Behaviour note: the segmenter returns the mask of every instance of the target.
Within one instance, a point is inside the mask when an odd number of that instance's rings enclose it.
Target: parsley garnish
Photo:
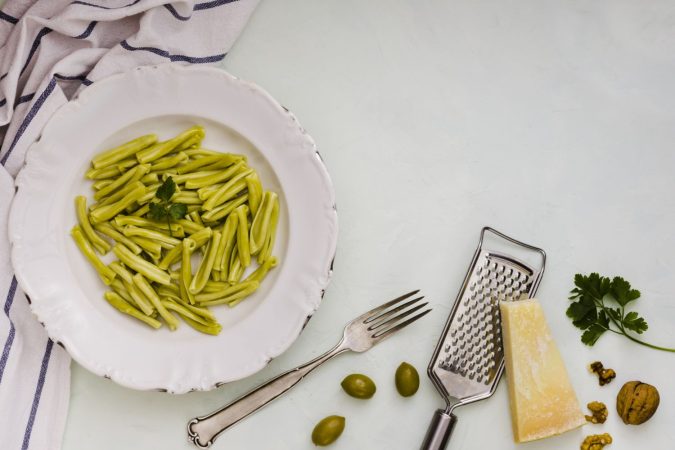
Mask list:
[[[675,352],[675,349],[657,346],[638,339],[629,332],[641,334],[649,328],[647,322],[634,311],[625,312],[626,306],[640,297],[640,292],[632,288],[629,282],[620,277],[609,278],[600,276],[597,272],[586,276],[579,274],[575,275],[574,283],[576,287],[572,290],[569,299],[574,301],[567,310],[567,316],[572,319],[574,325],[584,331],[581,337],[583,343],[590,346],[594,345],[601,335],[607,331],[624,336],[634,342],[655,349],[671,352]]]
[[[177,203],[171,203],[170,201],[176,190],[176,185],[172,178],[169,176],[157,190],[154,196],[161,201],[150,203],[149,206],[149,217],[156,220],[166,220],[167,224],[169,227],[169,232],[171,235],[171,219],[175,220],[182,219],[187,213],[187,207],[185,204]]]

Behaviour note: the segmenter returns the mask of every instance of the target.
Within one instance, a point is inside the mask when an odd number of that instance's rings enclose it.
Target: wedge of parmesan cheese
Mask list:
[[[537,300],[529,299],[510,302],[501,302],[502,337],[504,346],[506,375],[508,384],[514,438],[516,442],[525,442],[548,437],[562,433],[578,427],[586,423],[574,390],[570,382],[564,363],[546,322],[541,306]]]

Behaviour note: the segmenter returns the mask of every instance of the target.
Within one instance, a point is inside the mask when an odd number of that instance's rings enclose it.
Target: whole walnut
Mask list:
[[[638,381],[631,381],[624,384],[617,396],[617,412],[625,424],[638,425],[643,423],[650,419],[656,411],[659,405],[660,401],[659,393],[654,386]]]

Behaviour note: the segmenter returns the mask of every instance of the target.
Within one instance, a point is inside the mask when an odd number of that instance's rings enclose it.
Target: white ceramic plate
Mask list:
[[[141,68],[96,83],[58,111],[45,128],[41,138],[28,152],[26,165],[15,180],[18,189],[10,215],[11,256],[18,281],[32,301],[32,308],[52,339],[62,344],[76,361],[94,373],[135,389],[158,389],[176,393],[210,389],[255,373],[292,344],[318,306],[330,277],[337,236],[337,221],[332,184],[313,142],[292,115],[260,88],[214,68],[169,65]],[[224,328],[218,337],[204,335],[184,325],[172,333],[165,328],[155,331],[115,311],[102,298],[105,287],[68,235],[75,222],[74,199],[78,194],[91,195],[90,183],[83,175],[93,154],[148,132],[157,132],[162,140],[194,124],[201,124],[207,129],[203,147],[246,154],[252,167],[258,170],[264,187],[279,193],[281,206],[275,254],[281,261],[254,295],[234,308],[212,308]]]

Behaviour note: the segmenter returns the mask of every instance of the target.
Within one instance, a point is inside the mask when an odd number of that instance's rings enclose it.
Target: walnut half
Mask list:
[[[616,372],[610,368],[605,369],[601,361],[597,361],[590,364],[590,368],[591,372],[596,373],[598,377],[599,385],[603,386],[610,383],[616,376]]]
[[[624,384],[617,396],[617,412],[625,424],[638,425],[643,423],[650,419],[656,411],[660,402],[660,397],[658,391],[654,386],[638,381],[631,381]]]
[[[612,436],[606,433],[601,435],[591,435],[586,437],[580,446],[580,450],[601,450],[607,445],[612,443]]]
[[[605,423],[608,416],[608,410],[605,404],[601,402],[594,401],[587,404],[588,409],[591,411],[592,415],[593,416],[585,415],[586,420],[594,424],[599,424]]]

